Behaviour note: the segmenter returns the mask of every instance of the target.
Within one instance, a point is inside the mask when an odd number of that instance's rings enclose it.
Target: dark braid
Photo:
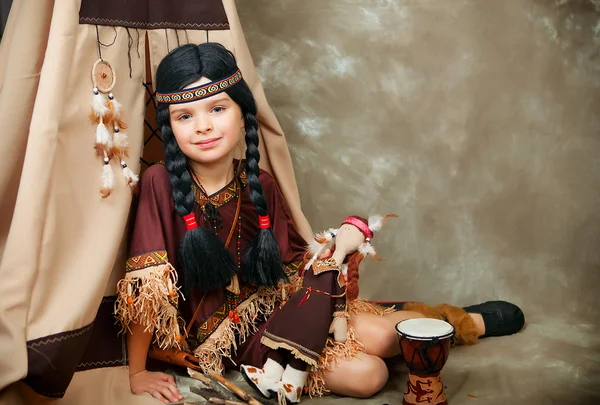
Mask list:
[[[202,228],[196,228],[186,232],[180,248],[180,262],[184,271],[184,292],[189,295],[191,287],[195,286],[201,291],[211,291],[229,283],[235,272],[236,267],[233,259],[220,240],[209,230]],[[191,177],[187,165],[187,160],[177,143],[168,120],[168,110],[163,109],[157,112],[157,122],[162,124],[161,131],[163,138],[163,145],[165,152],[165,164],[173,190],[172,194],[175,202],[175,210],[179,216],[183,216],[193,213],[195,200]]]
[[[277,242],[272,229],[259,229],[259,231],[248,247],[244,259],[244,270],[242,274],[242,280],[255,285],[275,285],[280,280],[287,280],[281,259]],[[247,178],[251,199],[256,208],[258,215],[263,216],[268,216],[268,209],[259,178],[259,164],[260,156],[258,148],[259,139],[258,134],[258,122],[254,112],[248,111],[244,113],[246,150],[246,166]]]

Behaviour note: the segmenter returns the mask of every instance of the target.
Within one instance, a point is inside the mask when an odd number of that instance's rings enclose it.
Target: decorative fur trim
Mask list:
[[[444,317],[446,321],[453,325],[455,329],[455,335],[453,341],[453,345],[472,345],[477,342],[479,335],[475,322],[465,310],[461,308],[447,304],[440,304],[435,307]]]
[[[128,325],[132,322],[142,325],[145,332],[154,332],[154,343],[162,349],[181,348],[181,343],[184,342],[181,332],[185,330],[185,323],[177,311],[179,291],[177,284],[177,273],[171,264],[167,263],[128,273],[125,278],[119,281],[117,285],[117,299],[115,303],[115,312],[122,325],[122,333],[131,332]]]
[[[408,302],[404,304],[402,309],[405,311],[410,311],[417,312],[421,314],[426,318],[444,320],[443,315],[435,308],[428,305],[424,303],[416,302]]]
[[[447,321],[455,328],[455,334],[452,345],[471,345],[476,343],[479,335],[475,323],[468,313],[461,308],[446,304],[442,304],[432,307],[424,303],[413,302],[404,304],[403,310],[408,311],[413,311],[418,312],[426,318],[438,319]]]

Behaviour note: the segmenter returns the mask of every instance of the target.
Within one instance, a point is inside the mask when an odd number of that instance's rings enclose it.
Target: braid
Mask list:
[[[287,280],[281,259],[277,242],[271,227],[265,229],[261,228],[247,249],[244,259],[244,270],[242,274],[242,281],[256,285],[275,285],[280,280]],[[250,188],[250,196],[259,216],[268,216],[268,209],[259,177],[259,164],[260,156],[258,148],[259,139],[258,134],[258,122],[253,111],[244,113],[246,150],[246,168],[248,184]]]
[[[268,215],[268,211],[261,184],[259,180],[259,172],[260,174],[259,164],[260,156],[258,146],[259,141],[257,127],[258,129],[258,123],[255,115],[251,113],[245,113],[245,126],[246,132],[245,139],[247,148],[246,151],[246,160],[247,180],[250,187],[250,193],[251,199],[256,208],[259,215],[263,216]]]
[[[175,210],[179,216],[183,216],[189,214],[193,211],[194,201],[194,193],[191,186],[191,177],[187,167],[187,160],[185,156],[178,146],[170,125],[163,125],[162,132],[165,154],[165,166],[168,172],[173,191],[172,192],[175,203]]]
[[[349,257],[347,265],[348,269],[347,273],[346,294],[346,298],[348,302],[352,301],[358,298],[359,290],[358,279],[359,281],[359,266],[364,257],[364,255],[359,252],[355,252]]]
[[[188,296],[193,285],[201,291],[211,291],[229,283],[235,273],[236,266],[233,259],[221,241],[213,233],[206,229],[200,227],[186,231],[184,238],[180,247],[179,260],[184,272],[184,291]],[[172,194],[175,202],[175,210],[178,215],[183,216],[193,213],[195,201],[191,177],[187,165],[187,159],[178,146],[170,125],[168,121],[168,109],[157,112],[157,122],[162,124],[161,131],[163,138],[163,145],[165,152],[165,164],[173,190]]]

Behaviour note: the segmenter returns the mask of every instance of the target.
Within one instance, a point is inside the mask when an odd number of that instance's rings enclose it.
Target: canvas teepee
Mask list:
[[[137,174],[145,165],[160,159],[160,134],[153,125],[152,81],[156,67],[167,51],[182,43],[220,42],[234,52],[242,71],[258,102],[261,128],[261,166],[274,174],[289,205],[299,230],[307,239],[311,234],[310,227],[302,213],[286,140],[267,102],[240,26],[234,0],[180,0],[174,8],[169,0],[68,0],[60,1],[14,0],[0,49],[0,120],[4,125],[0,143],[4,157],[0,174],[0,374],[0,398],[13,403],[36,403],[44,397],[64,397],[63,403],[119,402],[128,392],[127,375],[122,366],[126,364],[124,339],[116,335],[117,328],[112,313],[116,282],[123,276],[126,245],[126,228],[132,195],[117,160],[110,161],[115,177],[114,189],[107,199],[100,195],[102,162],[94,152],[95,128],[88,118],[92,93],[91,68],[99,58],[109,61],[116,75],[116,82],[112,92],[121,104],[129,142],[128,166]]]

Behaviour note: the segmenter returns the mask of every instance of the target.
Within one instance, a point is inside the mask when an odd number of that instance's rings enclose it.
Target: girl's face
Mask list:
[[[208,164],[233,159],[233,152],[240,138],[244,124],[241,109],[226,93],[222,92],[211,97],[188,103],[170,105],[169,110],[171,127],[179,147],[186,157],[201,164]],[[210,79],[203,78],[191,84],[187,88],[196,87],[208,83]]]

